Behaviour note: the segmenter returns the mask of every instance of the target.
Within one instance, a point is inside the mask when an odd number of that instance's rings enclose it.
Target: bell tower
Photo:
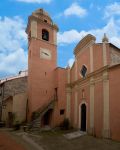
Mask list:
[[[54,84],[53,86],[54,80],[54,69],[56,68],[57,64],[57,34],[58,28],[56,24],[54,24],[50,16],[43,9],[39,9],[32,13],[32,14],[28,19],[28,23],[27,27],[26,32],[28,36],[28,97],[29,113],[29,117],[31,116],[32,112],[33,112],[42,107],[49,101],[54,94]]]

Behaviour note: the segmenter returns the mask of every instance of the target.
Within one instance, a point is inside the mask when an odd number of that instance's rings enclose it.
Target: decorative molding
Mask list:
[[[53,34],[54,44],[57,45],[57,34],[55,29],[53,32]]]
[[[103,79],[102,73],[106,70],[107,71],[109,69],[108,66],[104,66],[106,67],[100,68],[100,69],[93,72],[89,74],[85,77],[85,79],[82,78],[77,80],[78,81],[75,81],[69,84],[67,84],[67,86],[72,88],[76,85],[79,85],[77,86],[81,85],[86,84],[86,82],[90,80],[91,77],[95,77],[94,78],[95,83],[97,81],[101,81],[99,80]]]
[[[93,45],[91,45],[90,48],[90,72],[93,72],[94,71],[93,66]]]
[[[31,22],[31,37],[37,38],[37,22],[33,20]]]
[[[69,85],[70,81],[70,68],[67,68],[67,82]]]
[[[81,50],[86,48],[90,46],[91,44],[95,43],[96,38],[92,35],[90,34],[89,34],[85,36],[77,45],[74,50],[74,54],[77,55]]]
[[[102,76],[103,81],[105,81],[109,79],[109,76],[107,71],[104,71],[103,74],[103,78]]]
[[[78,92],[76,90],[75,94],[75,98],[74,111],[74,123],[76,127],[77,125],[77,118],[78,106]]]
[[[32,39],[37,40],[39,40],[50,45],[56,46],[57,48],[57,45],[49,41],[46,41],[38,37],[32,37]]]
[[[71,92],[67,93],[67,97],[66,108],[66,119],[67,117],[70,121],[70,117],[71,107],[71,93],[69,93]]]
[[[71,93],[72,91],[73,90],[69,87],[67,87],[66,90],[67,93]]]
[[[42,19],[32,15],[29,17],[29,22],[32,21],[34,20],[35,21],[39,23],[44,25],[44,24],[49,27],[49,28],[54,29],[57,31],[59,31],[59,29],[56,24],[52,23],[45,23],[43,19],[42,21]],[[29,24],[28,22],[28,27],[29,25]]]
[[[77,67],[77,57],[75,60],[75,82],[78,78]]]
[[[103,66],[106,66],[107,64],[107,54],[106,43],[103,43]]]
[[[90,82],[90,132],[89,130],[90,134],[94,135],[94,79],[95,78],[91,77]]]
[[[111,65],[113,65],[120,64],[120,54],[117,54],[116,52],[112,50],[110,55],[111,59]]]
[[[103,137],[108,138],[110,137],[109,130],[110,130],[109,121],[109,85],[108,72],[106,71],[107,72],[103,72]]]

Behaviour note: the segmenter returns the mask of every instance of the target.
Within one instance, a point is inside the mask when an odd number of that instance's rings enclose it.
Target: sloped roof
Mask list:
[[[20,71],[18,75],[5,78],[4,78],[0,80],[0,84],[5,83],[3,82],[9,81],[15,79],[22,78],[23,77],[27,77],[28,75],[28,71],[27,70],[25,71]]]

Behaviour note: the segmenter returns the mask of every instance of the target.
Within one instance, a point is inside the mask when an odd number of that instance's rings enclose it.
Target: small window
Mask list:
[[[86,76],[87,71],[87,67],[84,65],[83,65],[81,70],[80,71],[81,74],[84,79]]]
[[[47,23],[47,20],[46,19],[43,21]]]
[[[60,110],[60,115],[64,115],[65,110],[63,109]]]
[[[49,32],[47,30],[43,29],[42,32],[42,39],[48,41],[49,41]]]

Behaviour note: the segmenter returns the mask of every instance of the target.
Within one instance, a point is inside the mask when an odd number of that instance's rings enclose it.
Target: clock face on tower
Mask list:
[[[44,59],[51,60],[51,55],[52,57],[50,50],[42,48],[40,48],[40,58]]]

